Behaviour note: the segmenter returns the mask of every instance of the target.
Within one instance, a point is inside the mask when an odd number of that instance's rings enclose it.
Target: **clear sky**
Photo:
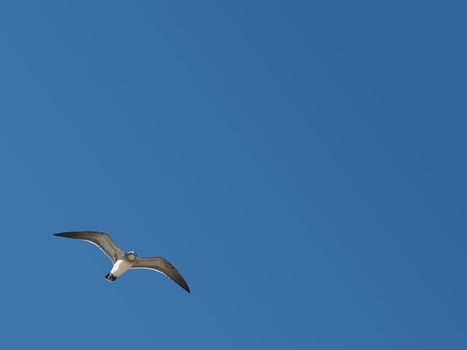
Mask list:
[[[77,1],[1,1],[0,10],[0,207],[3,268],[0,289],[1,349],[326,349],[332,350],[467,349],[466,215],[467,139],[465,13],[463,2],[397,1]],[[112,265],[98,249],[86,243],[53,237],[53,233],[72,230],[99,230],[108,232],[123,249],[136,251],[141,256],[165,256],[179,269],[193,290],[190,295],[160,274],[148,271],[131,271],[112,284],[103,279]]]

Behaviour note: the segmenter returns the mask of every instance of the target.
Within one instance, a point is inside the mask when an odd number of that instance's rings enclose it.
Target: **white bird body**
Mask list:
[[[122,275],[122,274],[126,272],[130,269],[132,265],[133,264],[123,257],[117,260],[113,266],[112,271],[111,269],[110,274],[118,277]]]

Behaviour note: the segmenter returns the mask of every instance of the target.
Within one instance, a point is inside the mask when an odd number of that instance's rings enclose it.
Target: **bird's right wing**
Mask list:
[[[112,240],[108,234],[103,232],[89,231],[82,231],[80,232],[66,232],[54,234],[55,236],[62,237],[72,238],[87,241],[95,245],[103,251],[114,264],[124,253]]]
[[[136,259],[131,268],[136,269],[148,269],[156,271],[161,273],[165,275],[175,282],[179,285],[189,293],[190,293],[190,289],[188,285],[184,279],[172,264],[165,259],[161,257],[153,257],[151,258],[136,258]]]

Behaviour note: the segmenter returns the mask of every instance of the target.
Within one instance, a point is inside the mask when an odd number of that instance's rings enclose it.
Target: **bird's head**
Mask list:
[[[128,258],[130,261],[134,261],[136,259],[137,255],[134,251],[128,251],[130,252],[126,252],[128,253],[126,254]]]

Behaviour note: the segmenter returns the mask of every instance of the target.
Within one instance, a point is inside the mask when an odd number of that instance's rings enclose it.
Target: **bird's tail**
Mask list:
[[[111,274],[113,273],[109,273],[105,276],[105,280],[106,279],[109,281],[115,281],[118,277],[118,276]]]

